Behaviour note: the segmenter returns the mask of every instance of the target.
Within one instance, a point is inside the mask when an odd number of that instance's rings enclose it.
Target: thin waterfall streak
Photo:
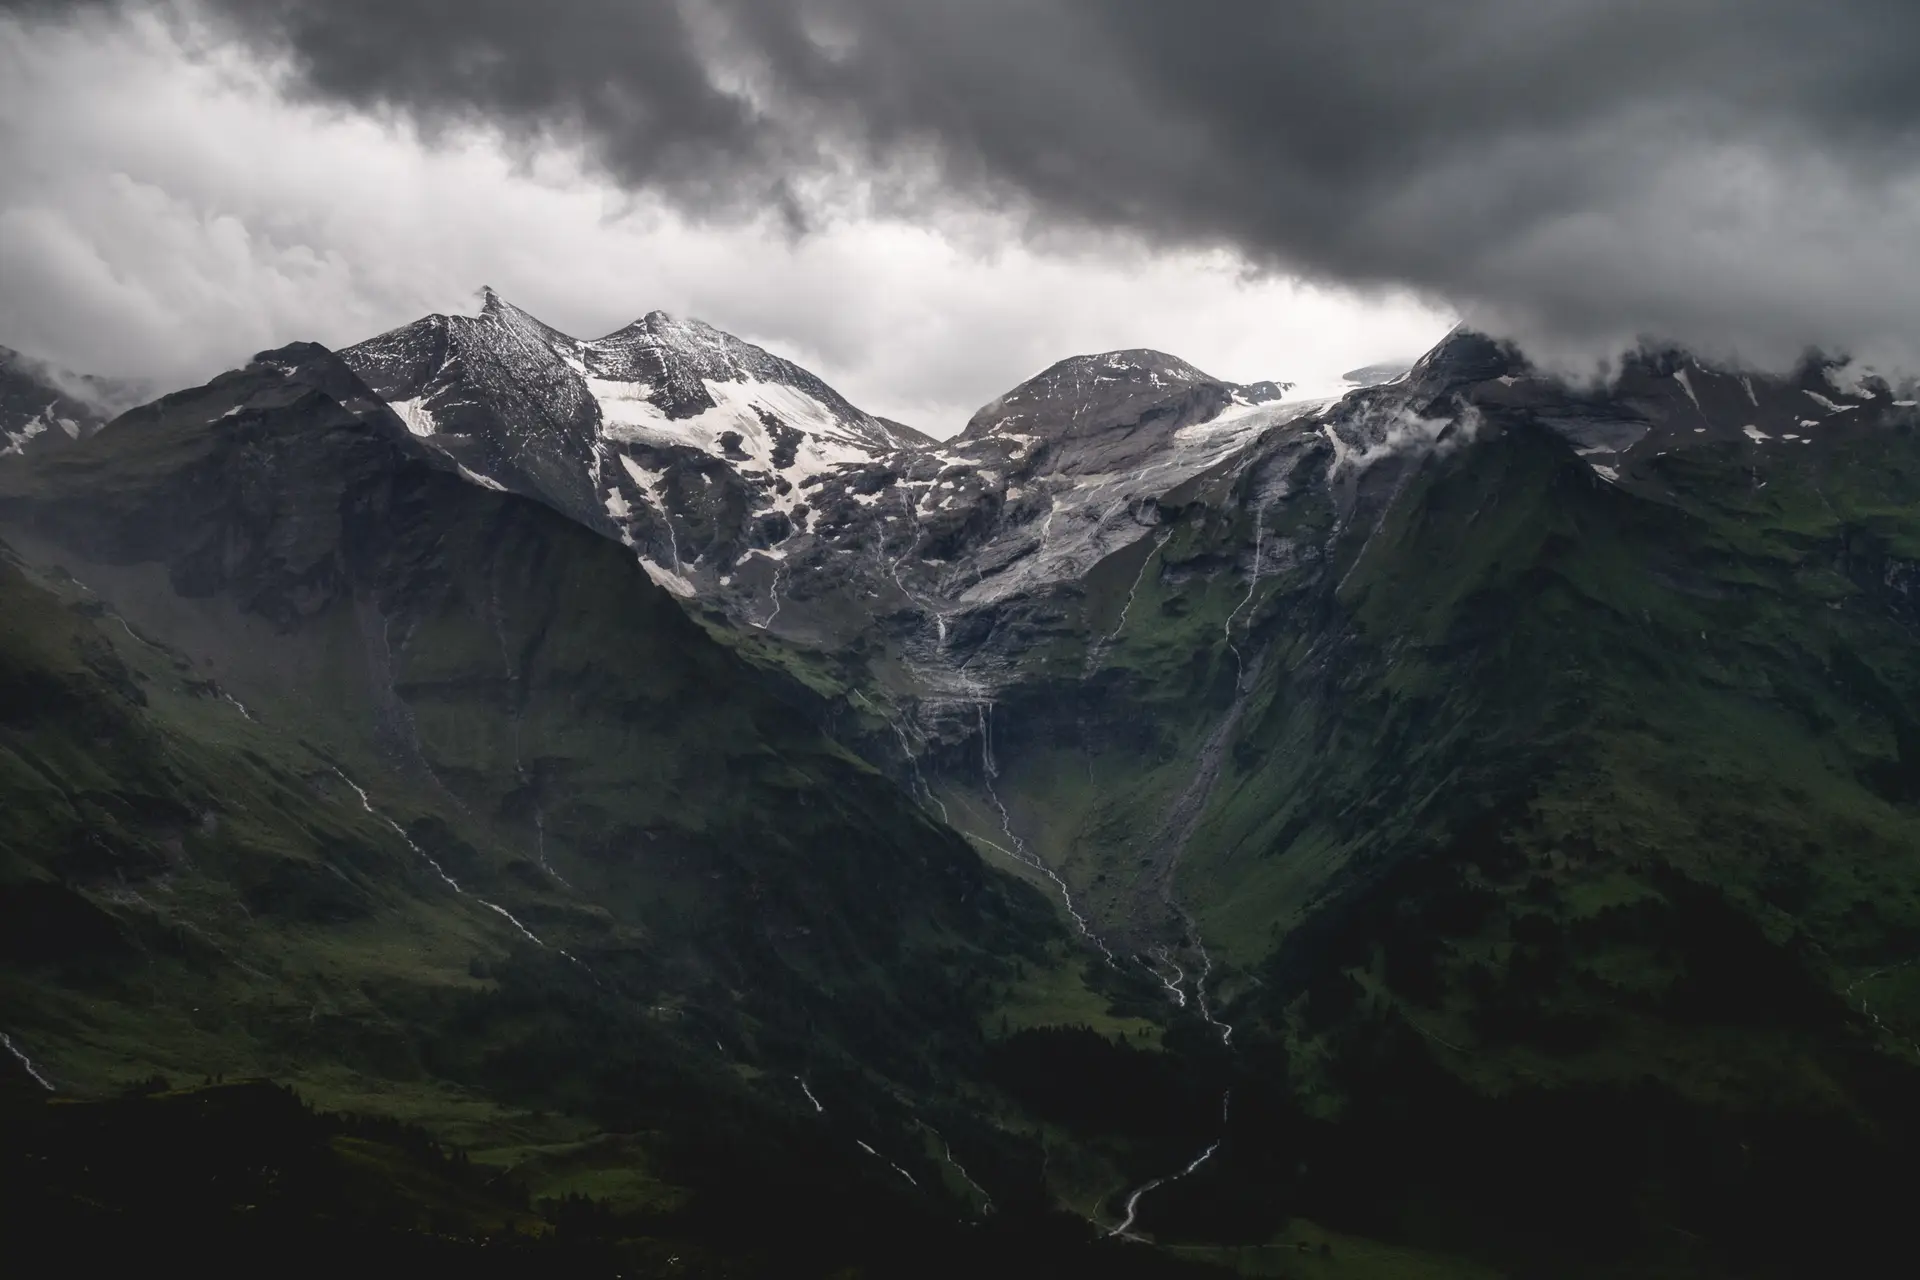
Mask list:
[[[399,836],[411,851],[429,866],[450,889],[458,895],[466,897],[503,918],[522,935],[541,949],[554,952],[581,969],[598,982],[590,967],[566,950],[548,943],[542,939],[505,908],[465,889],[433,858],[418,846],[400,825],[373,805],[367,792],[339,769],[333,766],[333,772],[357,794],[366,812],[378,819]]]
[[[1184,971],[1172,957],[1169,949],[1163,945],[1154,948],[1145,956],[1141,957],[1143,963],[1166,990],[1178,1009],[1184,1009],[1187,1004],[1187,997],[1183,987],[1186,977]],[[1174,977],[1170,980],[1158,970],[1161,963],[1173,969]]]
[[[1101,642],[1102,647],[1110,645],[1117,639],[1126,624],[1130,611],[1147,571],[1155,557],[1171,537],[1171,529],[1160,536],[1144,561],[1132,584],[1114,629]]]
[[[770,585],[770,600],[772,607],[768,617],[764,621],[751,624],[759,630],[769,630],[782,610],[783,604],[780,595],[780,585],[782,576],[786,570],[784,561],[776,561],[772,581]]]
[[[982,1200],[981,1214],[985,1216],[994,1212],[994,1203],[991,1196],[980,1183],[975,1180],[953,1154],[950,1142],[936,1129],[924,1121],[918,1122],[942,1144],[943,1159]]]
[[[1108,946],[1092,929],[1090,923],[1074,904],[1069,886],[1062,877],[1030,850],[1023,839],[1012,827],[1010,813],[993,785],[998,769],[993,756],[991,738],[991,720],[987,713],[988,703],[976,703],[982,742],[983,781],[988,796],[1000,815],[1003,831],[1013,848],[1010,853],[1021,862],[1048,877],[1058,889],[1067,912],[1083,936],[1099,950],[1111,966],[1119,968],[1116,956]]]
[[[30,1058],[13,1040],[7,1033],[0,1032],[0,1043],[36,1083],[49,1092],[57,1092],[56,1088],[47,1076],[42,1073]]]
[[[1251,604],[1259,582],[1262,563],[1265,508],[1263,504],[1255,509],[1256,531],[1254,562],[1246,594],[1227,619],[1223,629],[1225,640],[1236,660],[1236,693],[1240,688],[1245,678],[1245,666],[1243,657],[1233,638],[1233,625],[1239,614]]]
[[[1126,1203],[1126,1213],[1121,1223],[1107,1232],[1107,1238],[1119,1237],[1136,1241],[1141,1238],[1132,1234],[1132,1229],[1137,1217],[1139,1203],[1146,1195],[1159,1188],[1193,1175],[1216,1154],[1225,1141],[1225,1131],[1230,1112],[1231,1089],[1223,1093],[1221,1116],[1223,1134],[1179,1172],[1150,1181],[1130,1194]]]

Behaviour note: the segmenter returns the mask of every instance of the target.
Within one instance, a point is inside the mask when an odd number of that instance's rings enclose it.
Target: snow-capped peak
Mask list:
[[[1208,420],[1235,406],[1263,405],[1284,397],[1292,383],[1264,382],[1242,386],[1212,377],[1184,360],[1152,349],[1128,349],[1076,356],[1056,363],[977,412],[956,440],[962,442],[1014,435],[1034,435],[1057,441],[1175,419],[1174,428]]]

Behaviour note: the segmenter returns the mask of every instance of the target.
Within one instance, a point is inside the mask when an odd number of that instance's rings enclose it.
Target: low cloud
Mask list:
[[[596,336],[656,307],[709,320],[810,366],[864,407],[943,433],[958,429],[977,406],[1068,353],[1141,345],[1167,348],[1225,378],[1337,381],[1337,371],[1430,344],[1450,317],[1391,295],[1362,296],[1250,275],[1233,252],[1151,247],[1128,235],[1094,234],[1048,243],[1000,213],[954,212],[933,224],[876,212],[826,220],[799,237],[781,212],[705,218],[664,194],[626,194],[576,151],[521,152],[484,121],[420,132],[409,119],[286,97],[283,68],[150,14],[124,18],[105,10],[58,24],[0,20],[0,341],[72,368],[179,384],[231,366],[262,347],[305,338],[343,346],[435,310],[468,310],[483,283],[567,331]]]
[[[1410,289],[1563,364],[1589,359],[1647,336],[1715,355],[1780,365],[1813,344],[1912,367],[1920,332],[1920,79],[1911,72],[1920,12],[1909,0],[1332,0],[1209,0],[567,0],[201,0],[190,6],[273,67],[289,92],[448,136],[482,122],[531,155],[574,147],[611,180],[705,219],[770,209],[788,230],[821,228],[857,209],[927,226],[985,208],[1017,220],[1035,243],[1099,228],[1164,249],[1226,251],[1248,266],[1351,287]]]

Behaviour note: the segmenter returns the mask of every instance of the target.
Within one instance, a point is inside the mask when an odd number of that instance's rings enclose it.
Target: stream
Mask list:
[[[1132,1231],[1141,1199],[1155,1190],[1191,1176],[1211,1159],[1225,1140],[1225,1131],[1230,1111],[1231,1089],[1223,1093],[1221,1112],[1222,1137],[1212,1143],[1179,1172],[1152,1180],[1131,1192],[1127,1198],[1125,1215],[1121,1223],[1107,1232],[1108,1239],[1117,1237],[1136,1242],[1146,1242]]]
[[[411,851],[429,866],[452,891],[494,912],[505,920],[522,935],[537,946],[561,956],[592,976],[591,969],[565,949],[548,944],[505,908],[466,890],[433,858],[418,846],[399,824],[373,805],[367,792],[335,766],[332,771],[357,794],[366,812],[378,819],[399,836]]]
[[[1012,827],[1010,814],[994,787],[994,780],[998,773],[991,749],[991,723],[989,714],[992,702],[976,704],[982,743],[983,782],[988,796],[1001,816],[1003,831],[1011,844],[1013,856],[1022,863],[1046,875],[1058,888],[1067,912],[1083,936],[1101,951],[1109,964],[1118,968],[1118,962],[1112,950],[1091,928],[1089,921],[1075,906],[1069,887],[1063,878],[1029,849],[1024,841]]]
[[[36,1066],[26,1053],[20,1049],[7,1033],[0,1032],[0,1047],[4,1047],[7,1051],[22,1067],[32,1079],[48,1092],[56,1092],[55,1086],[51,1082]]]

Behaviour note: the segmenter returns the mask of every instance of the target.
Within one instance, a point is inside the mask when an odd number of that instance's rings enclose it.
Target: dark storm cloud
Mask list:
[[[617,179],[710,211],[777,202],[799,220],[827,215],[849,176],[871,183],[882,201],[982,201],[1034,212],[1038,229],[1093,223],[1164,242],[1232,245],[1254,263],[1357,284],[1407,284],[1547,344],[1603,341],[1644,332],[1774,359],[1810,341],[1871,347],[1883,334],[1920,332],[1920,79],[1911,72],[1920,5],[1874,0],[1294,0],[543,0],[203,0],[259,49],[287,60],[299,90],[360,109],[400,112],[429,126],[480,119],[529,141],[577,141]]]

